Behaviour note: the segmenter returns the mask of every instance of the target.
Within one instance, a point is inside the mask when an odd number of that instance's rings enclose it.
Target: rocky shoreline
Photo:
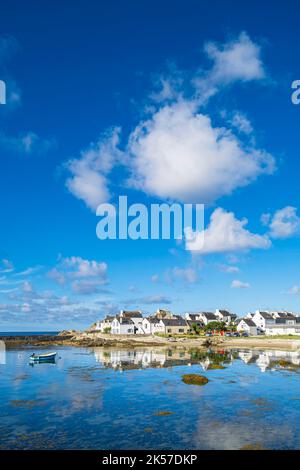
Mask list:
[[[113,336],[96,332],[63,331],[56,336],[45,335],[29,336],[1,336],[0,340],[4,341],[7,349],[28,347],[33,346],[44,348],[48,346],[63,346],[86,347],[100,347],[104,346],[109,347],[148,347],[163,346],[187,348],[219,348],[254,349],[261,349],[265,348],[270,349],[300,350],[300,339],[279,339],[270,337],[254,338],[256,337],[242,338],[219,337],[209,338],[183,338],[178,337],[174,338],[170,338],[155,336],[149,336],[139,335],[131,336],[123,335]]]

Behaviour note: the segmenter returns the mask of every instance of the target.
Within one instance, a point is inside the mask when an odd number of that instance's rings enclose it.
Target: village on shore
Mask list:
[[[121,310],[117,315],[108,315],[102,320],[96,321],[89,330],[91,332],[99,332],[111,335],[163,335],[170,336],[174,335],[203,334],[207,336],[219,335],[224,336],[255,336],[264,335],[268,336],[285,335],[300,335],[300,316],[288,311],[262,311],[258,310],[253,313],[248,313],[245,317],[240,318],[226,310],[218,309],[214,312],[187,313],[183,316],[175,314],[170,311],[159,309],[153,315],[144,317],[141,310],[131,311]]]

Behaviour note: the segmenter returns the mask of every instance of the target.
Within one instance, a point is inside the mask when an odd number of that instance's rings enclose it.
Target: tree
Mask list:
[[[211,321],[213,322],[209,322],[205,327],[205,331],[209,331],[213,330],[218,331],[226,331],[226,326],[225,322],[217,321]]]
[[[198,324],[196,323],[192,323],[191,327],[194,333],[196,334],[200,334],[200,328]]]

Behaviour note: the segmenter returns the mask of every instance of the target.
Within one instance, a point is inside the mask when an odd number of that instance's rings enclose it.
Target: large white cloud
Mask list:
[[[204,113],[201,106],[206,103],[208,98],[225,86],[239,81],[246,82],[263,79],[266,75],[262,61],[260,47],[252,41],[246,33],[242,33],[236,38],[223,44],[207,43],[204,50],[212,63],[210,70],[182,74],[173,69],[170,77],[161,79],[161,91],[151,96],[156,105],[146,106],[149,118],[144,119],[130,132],[124,152],[120,152],[120,128],[113,129],[81,153],[80,157],[69,161],[68,166],[71,175],[66,182],[66,186],[73,195],[83,200],[90,209],[95,210],[100,203],[106,202],[111,198],[110,181],[112,167],[124,162],[125,153],[131,176],[128,180],[130,186],[141,190],[148,194],[159,198],[189,202],[210,203],[222,196],[231,194],[235,189],[247,185],[256,179],[259,175],[273,172],[275,167],[274,158],[264,150],[255,147],[251,123],[242,113],[236,114],[226,128],[214,126],[209,116]]]
[[[251,233],[245,227],[249,221],[245,218],[241,220],[236,218],[233,212],[226,212],[223,208],[218,208],[211,214],[210,222],[207,228],[204,232],[204,244],[203,241],[203,233],[196,233],[193,240],[189,238],[186,241],[186,249],[193,251],[198,251],[202,254],[229,252],[252,249],[266,249],[270,247],[271,243],[268,236]]]
[[[228,195],[236,188],[247,185],[261,174],[274,172],[274,160],[272,156],[263,150],[252,147],[245,147],[230,129],[213,127],[210,117],[196,111],[195,103],[182,100],[174,104],[164,106],[154,114],[151,119],[141,122],[132,133],[129,140],[128,150],[132,157],[132,168],[133,173],[131,184],[154,196],[189,202],[207,203],[211,202],[224,195]]]

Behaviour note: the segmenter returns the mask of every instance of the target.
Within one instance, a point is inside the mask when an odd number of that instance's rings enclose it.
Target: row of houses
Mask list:
[[[279,311],[262,311],[258,310],[253,313],[249,313],[243,318],[239,318],[234,314],[226,310],[218,309],[214,312],[209,312],[187,313],[183,317],[166,310],[160,309],[154,315],[145,317],[140,310],[132,311],[121,310],[119,313],[113,316],[107,316],[102,320],[97,321],[93,326],[92,330],[117,335],[151,335],[159,333],[164,334],[186,334],[192,331],[195,327],[203,328],[213,322],[223,322],[229,329],[234,325],[239,332],[245,332],[252,336],[261,334],[270,335],[300,335],[300,317],[291,312]]]
[[[144,318],[141,311],[129,311],[121,310],[120,313],[114,316],[108,316],[103,320],[97,321],[94,329],[101,332],[109,332],[114,335],[118,335],[122,334],[129,335],[135,334],[142,335],[152,335],[157,333],[168,334],[186,334],[190,329],[190,327],[186,320],[180,316],[165,310],[158,310],[155,315]]]
[[[256,326],[258,333],[262,333],[268,335],[300,335],[300,316],[295,315],[291,312],[279,311],[260,311],[258,310],[254,313],[248,313],[244,321],[245,321]]]

